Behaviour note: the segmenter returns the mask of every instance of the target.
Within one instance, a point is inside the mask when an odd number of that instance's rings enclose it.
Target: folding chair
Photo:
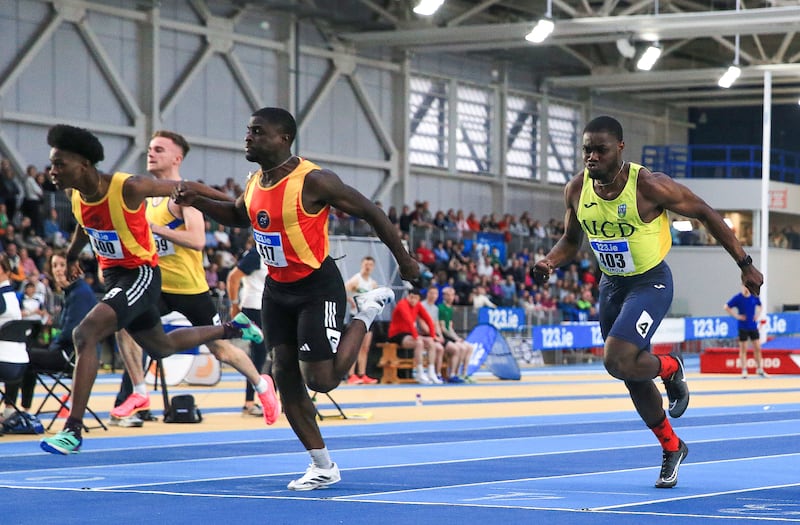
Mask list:
[[[316,415],[319,419],[321,421],[327,418],[340,419],[348,419],[347,415],[343,411],[339,404],[335,401],[329,393],[324,393],[325,395],[335,407],[338,413],[331,415],[323,415],[317,407],[317,396],[320,392],[314,392],[311,400],[314,404]]]
[[[40,321],[26,320],[12,320],[5,323],[0,329],[0,342],[25,343],[26,349],[30,346],[30,342],[35,339],[41,326]],[[17,377],[4,377],[0,376],[0,383],[13,383],[21,381],[25,370],[24,366]],[[21,412],[14,401],[7,398],[5,389],[0,388],[0,395],[5,403],[11,405],[17,413]]]
[[[52,417],[45,429],[49,431],[60,414],[70,412],[69,402],[72,394],[71,383],[76,357],[74,353],[64,368],[54,370],[32,366],[38,382],[46,392],[45,396],[35,413],[36,416],[52,413]],[[84,419],[83,428],[87,433],[91,429],[99,429],[108,430],[106,425],[96,412],[87,405],[86,410],[95,420],[97,424],[93,426],[87,425]],[[54,409],[45,410],[45,406],[51,398],[59,405]]]

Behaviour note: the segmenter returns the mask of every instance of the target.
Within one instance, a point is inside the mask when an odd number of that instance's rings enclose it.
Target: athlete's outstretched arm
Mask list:
[[[193,206],[217,222],[227,226],[242,227],[250,227],[250,220],[248,216],[242,194],[233,201],[229,196],[201,183],[190,181],[181,181],[172,196],[176,203],[182,206]]]
[[[336,173],[329,170],[318,170],[307,174],[303,194],[304,205],[309,200],[321,205],[328,204],[348,214],[362,218],[372,226],[380,239],[390,250],[398,263],[401,277],[408,281],[417,281],[420,273],[419,266],[404,247],[396,228],[388,219],[384,212],[362,194],[350,186],[343,183]]]

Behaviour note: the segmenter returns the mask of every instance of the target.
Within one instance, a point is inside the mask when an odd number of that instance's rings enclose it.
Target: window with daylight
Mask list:
[[[523,179],[531,179],[536,178],[539,141],[539,104],[537,100],[527,97],[508,95],[507,100],[506,114],[507,124],[507,137],[506,172],[508,177]]]
[[[448,168],[448,139],[449,135],[448,116],[448,84],[447,80],[415,76],[410,79],[409,107],[410,117],[409,162],[420,165],[442,168]]]
[[[457,110],[458,117],[456,125],[457,148],[456,155],[456,169],[463,172],[487,174],[491,171],[491,142],[493,110],[493,92],[490,90],[467,86],[459,85],[457,92]]]
[[[547,112],[549,136],[549,147],[547,157],[547,182],[566,184],[576,172],[576,149],[579,143],[579,132],[580,112],[578,106],[567,105],[556,102],[551,102]]]

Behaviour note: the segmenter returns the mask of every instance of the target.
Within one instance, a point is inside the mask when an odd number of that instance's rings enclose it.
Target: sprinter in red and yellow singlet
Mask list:
[[[245,141],[245,158],[262,166],[249,180],[245,192],[232,203],[215,200],[205,185],[184,181],[176,195],[177,202],[195,206],[218,222],[232,226],[252,226],[255,244],[269,272],[265,284],[262,315],[269,348],[274,352],[273,372],[283,401],[286,416],[295,432],[310,454],[312,463],[305,475],[287,485],[290,490],[310,490],[336,483],[340,478],[338,467],[331,460],[315,419],[314,406],[308,395],[308,388],[317,392],[328,392],[337,386],[357,358],[361,341],[375,317],[394,296],[391,289],[379,288],[356,298],[360,310],[344,330],[346,295],[342,276],[329,254],[327,223],[330,206],[366,220],[394,255],[404,279],[416,280],[420,268],[403,247],[399,235],[382,210],[332,172],[292,154],[291,149],[297,130],[293,116],[281,108],[262,108],[251,116]]]
[[[154,239],[145,215],[144,198],[151,196],[170,196],[178,183],[120,173],[105,174],[98,171],[96,164],[105,158],[100,140],[87,130],[63,124],[51,127],[46,140],[50,146],[51,177],[58,189],[72,189],[72,209],[78,223],[67,251],[68,278],[74,280],[81,272],[77,256],[89,242],[99,262],[107,292],[100,302],[92,309],[72,332],[77,358],[74,373],[70,414],[62,431],[41,441],[41,449],[54,454],[69,454],[79,451],[82,441],[83,418],[98,368],[97,344],[123,327],[154,357],[161,358],[215,339],[238,337],[251,333],[260,338],[260,330],[253,331],[250,325],[203,326],[174,330],[165,335],[157,306],[161,290],[161,279]]]

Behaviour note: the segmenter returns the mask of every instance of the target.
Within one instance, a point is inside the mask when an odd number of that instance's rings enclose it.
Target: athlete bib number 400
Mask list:
[[[264,263],[273,267],[284,267],[288,266],[281,240],[280,233],[270,233],[255,231],[254,229],[253,234],[257,250]]]
[[[89,237],[91,245],[97,255],[110,259],[120,259],[124,258],[122,244],[116,231],[110,231],[96,230],[87,228],[86,231]]]
[[[596,256],[600,267],[605,273],[617,275],[630,273],[636,270],[630,250],[628,240],[617,240],[615,241],[591,241],[590,245]]]

